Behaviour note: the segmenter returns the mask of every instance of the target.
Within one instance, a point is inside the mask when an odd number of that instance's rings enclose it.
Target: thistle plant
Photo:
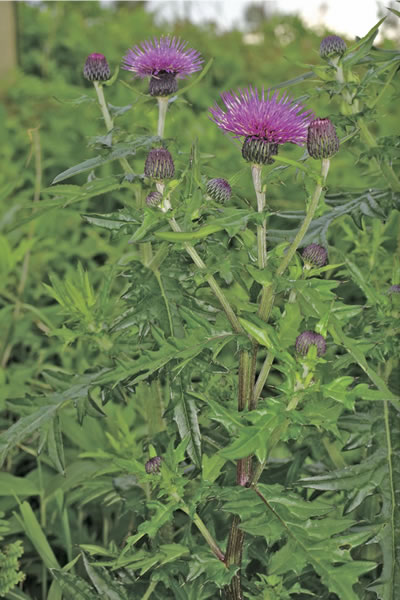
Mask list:
[[[28,447],[37,462],[38,475],[29,484],[45,481],[50,469],[59,472],[60,487],[23,488],[25,495],[36,493],[40,499],[40,524],[28,503],[19,506],[18,521],[48,570],[51,597],[76,590],[84,598],[224,598],[228,600],[281,600],[304,597],[395,600],[400,592],[399,553],[400,514],[396,500],[400,490],[399,393],[396,381],[400,355],[397,301],[400,267],[390,254],[399,242],[392,239],[400,205],[394,153],[383,154],[384,143],[372,139],[369,126],[368,80],[358,82],[352,71],[394,83],[395,56],[379,55],[379,62],[371,49],[374,31],[350,47],[337,35],[323,39],[313,82],[302,96],[285,90],[299,82],[271,83],[268,91],[250,84],[235,91],[223,91],[209,109],[207,124],[227,145],[232,137],[244,169],[230,173],[220,167],[219,157],[196,140],[187,148],[177,130],[164,140],[168,104],[178,92],[178,82],[202,70],[203,58],[183,40],[168,36],[136,44],[123,58],[123,68],[150,82],[146,101],[157,116],[157,131],[144,131],[138,103],[127,131],[114,125],[120,111],[106,100],[115,82],[103,54],[89,54],[82,72],[93,86],[111,145],[90,163],[96,171],[80,186],[56,185],[74,175],[86,172],[88,160],[59,174],[51,191],[59,204],[99,196],[115,200],[112,212],[86,211],[82,217],[91,232],[101,232],[113,245],[113,260],[103,268],[101,286],[95,287],[81,265],[73,275],[53,276],[45,291],[61,306],[63,323],[49,331],[71,353],[79,344],[85,357],[71,382],[62,369],[44,379],[57,389],[21,412],[19,420],[0,436],[0,457],[5,460],[17,446]],[[74,504],[104,513],[107,530],[94,540],[89,527],[84,537],[71,530],[64,507]],[[62,515],[62,537],[75,540],[61,566],[45,538],[47,501],[54,514]],[[341,188],[330,180],[340,181],[347,144],[370,178],[365,190]],[[310,108],[319,102],[323,89],[341,101],[321,118]],[[275,206],[288,183],[296,187],[296,206],[292,211]],[[69,465],[73,443],[80,444],[79,456]],[[246,175],[254,188],[239,185]],[[40,428],[38,440],[29,437]],[[107,174],[100,168],[110,162]]]

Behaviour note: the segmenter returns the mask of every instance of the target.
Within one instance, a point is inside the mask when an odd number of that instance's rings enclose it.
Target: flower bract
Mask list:
[[[317,349],[317,356],[320,357],[325,354],[326,350],[326,342],[323,336],[313,331],[303,331],[296,339],[296,350],[300,355],[305,356],[307,355],[308,351],[312,345],[315,345]]]
[[[229,200],[231,196],[232,192],[230,184],[225,179],[221,178],[215,178],[209,180],[206,185],[207,192],[212,199],[222,204]]]
[[[87,58],[85,62],[83,73],[85,78],[90,81],[105,81],[109,79],[111,75],[110,68],[106,59],[104,55],[99,53],[91,53]]]
[[[338,152],[340,144],[334,125],[328,118],[317,118],[311,122],[308,129],[307,142],[307,149],[311,157],[317,159],[325,159],[333,157]]]

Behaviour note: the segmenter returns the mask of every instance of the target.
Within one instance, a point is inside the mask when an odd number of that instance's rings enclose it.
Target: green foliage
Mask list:
[[[211,27],[197,28],[187,22],[175,23],[172,30],[205,56],[205,69],[185,82],[168,104],[165,144],[175,159],[175,178],[162,190],[173,210],[166,212],[147,206],[144,199],[155,186],[142,172],[147,151],[161,143],[157,131],[157,103],[147,95],[145,85],[117,67],[127,47],[163,32],[139,3],[119,3],[112,9],[92,3],[43,2],[40,7],[18,2],[21,68],[1,99],[2,174],[0,178],[0,383],[0,508],[8,520],[0,522],[0,533],[7,543],[0,548],[0,595],[10,599],[202,599],[296,600],[313,596],[325,600],[397,600],[400,593],[400,470],[399,299],[388,287],[400,283],[399,250],[400,206],[398,139],[399,53],[387,40],[376,47],[379,24],[349,47],[340,63],[320,61],[317,50],[321,39],[294,17],[273,16],[257,25],[260,43],[248,46],[239,30],[220,34]],[[299,252],[292,257],[286,270],[280,270],[321,180],[317,165],[296,146],[282,146],[274,164],[262,169],[268,208],[258,213],[249,166],[244,164],[239,149],[209,121],[207,111],[221,91],[251,85],[286,89],[319,115],[329,115],[339,134],[342,149],[335,156],[315,215],[300,244],[321,243],[330,251],[327,266],[304,270]],[[115,76],[103,87],[114,128],[104,126],[94,90],[83,82],[81,71],[86,56],[93,51],[105,52]],[[295,354],[296,337],[309,329],[327,338],[327,353],[319,357],[314,346],[305,357]],[[206,183],[210,177],[226,177],[234,190],[231,202],[223,207],[207,198]],[[257,227],[267,220],[267,266],[258,268]],[[253,478],[248,487],[236,484],[250,463]],[[162,457],[157,468],[145,470],[147,460]],[[260,298],[271,298],[269,310],[260,310]],[[253,383],[267,370],[268,377],[258,389]]]

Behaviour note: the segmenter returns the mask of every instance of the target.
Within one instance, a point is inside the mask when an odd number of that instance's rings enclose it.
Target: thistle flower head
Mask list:
[[[200,70],[203,60],[198,52],[191,48],[187,48],[187,43],[175,37],[166,36],[159,39],[147,40],[129,50],[123,60],[123,68],[133,72],[140,78],[150,77],[149,93],[154,96],[167,96],[177,91],[177,79],[185,78],[195,72]]]
[[[278,92],[264,91],[259,92],[256,88],[250,87],[234,92],[225,92],[220,95],[225,106],[225,111],[217,103],[210,109],[211,119],[222,130],[233,134],[235,138],[245,137],[242,151],[243,157],[247,160],[260,164],[265,164],[272,161],[271,156],[278,153],[278,145],[288,142],[303,146],[306,141],[308,125],[314,117],[312,111],[306,110],[304,106],[296,102],[285,93],[280,98]]]
[[[173,159],[169,151],[163,147],[150,150],[145,162],[144,172],[145,176],[160,180],[171,179],[174,175],[174,171],[175,171]]]
[[[146,473],[151,474],[159,473],[162,460],[162,458],[158,456],[155,456],[147,461],[145,465],[145,467]]]
[[[317,349],[317,356],[319,357],[326,353],[326,342],[323,336],[312,331],[303,331],[296,339],[296,349],[297,353],[303,356],[306,356],[311,346],[315,345]]]
[[[302,253],[302,257],[304,262],[306,266],[315,267],[322,267],[326,265],[328,261],[328,257],[326,249],[318,244],[312,243],[305,248]]]
[[[317,118],[311,122],[308,128],[307,139],[307,149],[310,156],[316,159],[325,159],[330,158],[338,152],[339,148],[339,140],[336,134],[335,128],[331,121],[327,118]]]
[[[147,195],[146,200],[146,204],[151,207],[155,207],[159,205],[161,202],[162,198],[162,194],[158,191],[152,191]]]
[[[83,73],[84,77],[90,81],[105,81],[109,79],[111,75],[110,68],[106,59],[104,55],[99,53],[91,53],[87,58],[84,66]]]
[[[223,204],[229,200],[231,196],[232,192],[230,184],[225,179],[221,178],[215,178],[209,180],[206,185],[207,192],[212,199],[219,203]]]
[[[326,36],[321,42],[320,47],[320,56],[325,59],[335,56],[342,56],[345,52],[347,48],[346,44],[342,38],[336,35]]]

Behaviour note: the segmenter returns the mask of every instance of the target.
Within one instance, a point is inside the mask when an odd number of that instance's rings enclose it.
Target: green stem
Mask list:
[[[97,95],[98,101],[103,117],[106,127],[108,133],[112,130],[114,126],[113,121],[109,112],[107,104],[105,100],[102,82],[94,81],[93,84]],[[133,170],[125,157],[119,159],[119,161],[124,170],[125,174],[134,174]]]
[[[277,270],[275,275],[280,276],[284,273],[306,233],[317,209],[321,194],[329,169],[330,163],[329,159],[322,159],[321,172],[321,180],[316,187],[304,220],[300,228]],[[258,316],[267,321],[269,317],[273,304],[275,296],[276,284],[275,283],[263,288]],[[265,360],[257,380],[253,395],[253,402],[255,406],[259,396],[266,382],[273,360],[269,353]]]
[[[392,445],[390,418],[390,407],[388,401],[384,399],[384,419],[387,455],[387,460],[389,476],[389,484],[391,505],[390,508],[390,520],[391,524],[390,533],[390,542],[392,557],[392,571],[390,579],[392,588],[395,578],[396,558],[396,528],[395,523],[396,501],[396,492],[394,482],[393,461],[394,457]],[[387,385],[393,366],[393,360],[390,358],[385,368],[384,380]],[[392,596],[392,589],[391,590],[390,597]]]
[[[158,583],[158,581],[151,581],[145,593],[142,597],[142,600],[148,600],[148,598],[149,598],[156,587]]]
[[[257,379],[251,401],[250,409],[253,410],[256,408],[258,400],[260,396],[265,383],[268,377],[274,358],[273,354],[270,351],[267,355]]]
[[[205,279],[222,306],[228,319],[236,333],[243,333],[243,329],[228,300],[212,275],[206,275]],[[207,269],[206,265],[191,244],[185,242],[184,245],[185,249],[199,269],[203,270]],[[169,221],[171,228],[176,232],[180,232],[182,231],[179,225],[173,216]]]
[[[251,167],[253,183],[257,199],[257,209],[260,214],[265,210],[265,192],[262,191],[262,165],[254,164]],[[261,224],[257,226],[257,237],[258,259],[258,265],[260,269],[264,269],[266,265],[267,260],[266,237],[266,220],[263,220]]]
[[[168,103],[169,99],[168,97],[157,97],[159,111],[158,116],[158,121],[157,134],[160,138],[164,138],[164,132],[166,115],[168,107]]]
[[[177,507],[188,515],[196,526],[206,541],[217,558],[223,562],[224,562],[225,558],[224,554],[218,545],[202,520],[197,513],[194,513],[192,517],[190,510],[176,492],[173,492],[171,495],[177,503]]]

